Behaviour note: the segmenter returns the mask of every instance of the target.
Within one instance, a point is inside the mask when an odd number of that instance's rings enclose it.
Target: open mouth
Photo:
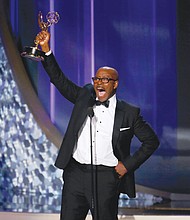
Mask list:
[[[105,89],[101,88],[97,88],[98,96],[101,97],[105,95],[106,93]]]

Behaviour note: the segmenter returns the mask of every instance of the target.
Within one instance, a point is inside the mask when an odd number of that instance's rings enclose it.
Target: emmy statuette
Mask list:
[[[43,61],[45,53],[39,49],[38,50],[38,46],[39,42],[35,40],[34,41],[35,46],[33,48],[32,46],[30,47],[28,46],[24,47],[24,51],[21,54],[21,56],[26,57],[35,61]],[[45,22],[43,21],[43,17],[41,12],[39,12],[38,17],[38,22],[39,26],[42,31],[47,31],[50,26],[57,23],[59,20],[59,14],[56,12],[48,12],[48,14],[46,16],[47,22]]]

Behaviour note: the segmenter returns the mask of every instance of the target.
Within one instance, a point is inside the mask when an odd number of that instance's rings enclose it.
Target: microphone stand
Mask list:
[[[90,118],[90,142],[91,158],[91,179],[92,195],[92,206],[93,216],[93,220],[98,220],[98,210],[97,193],[97,173],[96,166],[93,165],[93,154],[92,137],[92,119],[94,116],[94,112],[92,107],[89,107],[88,110],[88,115]]]

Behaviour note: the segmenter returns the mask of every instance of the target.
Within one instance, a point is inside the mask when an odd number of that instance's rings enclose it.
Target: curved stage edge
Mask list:
[[[59,214],[41,214],[23,213],[16,213],[2,212],[4,213],[0,213],[0,219],[19,220],[55,220],[59,220]],[[190,216],[186,216],[178,215],[180,216],[170,215],[171,216],[163,215],[157,215],[159,216],[151,215],[146,216],[142,215],[119,215],[119,220],[121,219],[124,220],[153,220],[151,219],[157,220],[161,220],[159,219],[166,220],[178,220],[178,219],[182,220],[186,220],[190,218]],[[92,218],[89,214],[86,219],[87,220],[92,220]]]

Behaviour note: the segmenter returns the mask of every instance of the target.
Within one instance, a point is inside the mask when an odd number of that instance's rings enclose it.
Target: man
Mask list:
[[[64,183],[62,197],[61,220],[84,220],[90,208],[95,219],[102,220],[117,220],[119,192],[125,193],[130,197],[135,197],[135,189],[134,172],[142,163],[146,161],[157,148],[159,144],[158,138],[152,128],[145,122],[140,114],[140,109],[116,98],[116,92],[119,80],[118,73],[114,68],[108,67],[102,67],[96,72],[96,76],[92,78],[94,85],[90,84],[80,87],[69,80],[61,70],[49,48],[50,33],[43,31],[37,35],[36,39],[41,46],[42,50],[46,53],[43,65],[50,78],[51,81],[65,98],[72,102],[74,106],[67,130],[64,137],[55,165],[59,168],[64,170],[63,177]],[[91,155],[96,172],[96,177],[97,191],[95,205],[96,212],[94,212],[94,204],[92,192],[92,176]],[[130,145],[134,134],[142,144],[137,151],[132,155],[130,155]],[[90,143],[92,141],[92,147],[93,154],[91,154]],[[92,132],[92,140],[90,137],[90,127]],[[89,108],[93,112],[89,114]]]

